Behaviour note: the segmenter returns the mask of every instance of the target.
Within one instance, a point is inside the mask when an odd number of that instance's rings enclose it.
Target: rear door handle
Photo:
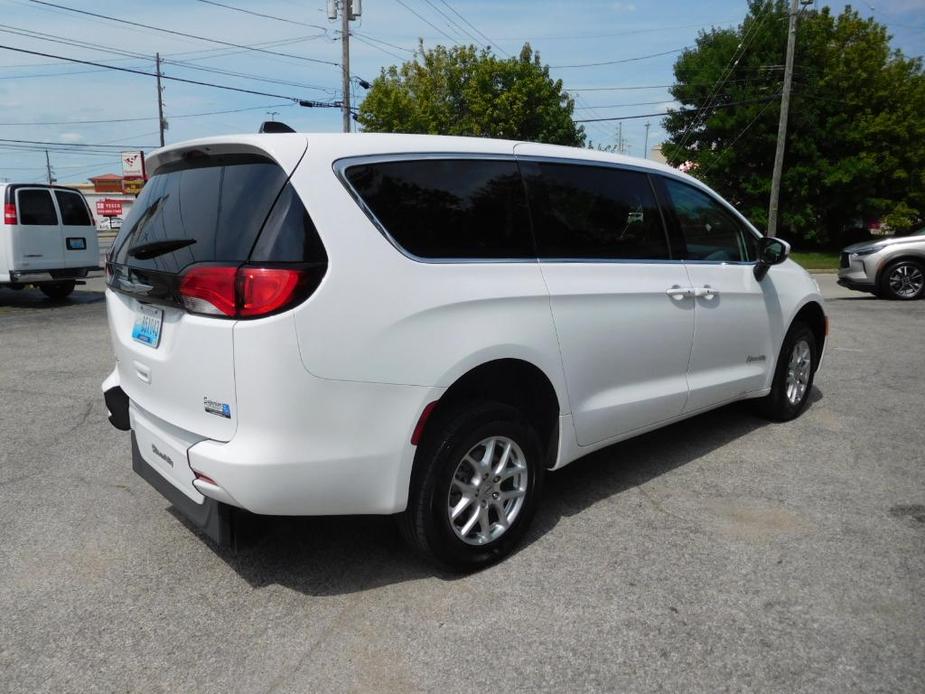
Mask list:
[[[680,287],[678,284],[667,289],[665,293],[674,300],[680,300],[684,298],[691,297],[695,295],[693,287]]]

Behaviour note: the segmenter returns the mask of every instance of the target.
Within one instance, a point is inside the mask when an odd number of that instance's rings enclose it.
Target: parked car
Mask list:
[[[892,236],[873,241],[866,241],[848,246],[841,252],[838,284],[850,289],[872,293],[881,297],[899,300],[913,300],[925,297],[925,227],[905,236]]]
[[[85,199],[79,191],[64,187],[35,184],[0,183],[0,196],[4,204],[3,224],[0,228],[0,287],[20,289],[30,285],[35,286],[52,299],[63,299],[73,291],[79,279],[86,277],[89,271],[100,269],[97,234],[92,215]]]
[[[232,509],[275,515],[395,514],[410,545],[448,567],[470,570],[511,552],[537,510],[544,474],[605,446],[734,401],[753,398],[773,420],[791,420],[803,411],[822,355],[828,326],[817,284],[789,258],[788,244],[762,235],[704,184],[663,165],[590,150],[496,140],[403,135],[262,134],[203,139],[156,150],[146,162],[152,175],[127,218],[108,258],[106,299],[116,367],[102,385],[111,422],[131,434],[133,468],[218,543],[230,538]]]

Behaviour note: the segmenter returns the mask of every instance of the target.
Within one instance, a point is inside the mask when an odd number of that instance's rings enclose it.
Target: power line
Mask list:
[[[474,35],[467,29],[461,26],[433,3],[432,0],[422,0],[443,18],[447,22],[447,26],[458,32],[464,37],[473,41],[480,46],[484,47],[480,39]]]
[[[351,32],[351,36],[361,36],[366,39],[399,50],[405,51],[412,54],[416,52],[414,49],[410,49],[405,47],[382,40],[367,33],[360,33],[355,30]]]
[[[686,49],[686,47],[674,49],[657,53],[629,58],[599,62],[582,64],[560,65],[550,66],[551,69],[558,69],[579,68],[603,66],[627,63],[679,53]]]
[[[566,91],[573,92],[612,91],[637,90],[642,90],[662,88],[666,89],[677,86],[677,84],[657,84],[653,85],[608,86],[604,87],[576,87],[566,88]],[[730,84],[749,82],[753,82],[757,78],[742,78],[744,79],[728,80],[725,83]],[[715,84],[712,82],[704,82],[702,83],[684,83],[684,86],[702,86],[711,87]]]
[[[290,58],[337,67],[341,67],[340,63],[331,61],[247,46],[245,45],[164,28],[109,16],[53,3],[42,0],[29,0],[33,3],[56,8],[83,15],[89,16],[169,34],[236,48],[282,57]]]
[[[505,51],[493,40],[481,31],[471,22],[451,5],[445,0],[440,0],[447,8],[457,16],[466,24],[470,27],[489,44],[489,47],[493,47],[499,50],[504,55],[509,57],[509,54]]]
[[[233,6],[211,0],[197,0],[200,2],[250,15],[264,18],[286,23],[321,29],[326,32],[327,28],[321,25],[306,23],[295,20],[262,13]]]
[[[62,143],[47,141],[40,141],[17,139],[0,138],[0,142],[15,144],[21,144],[40,145],[44,147],[59,145],[65,145],[71,148],[84,148],[82,147],[97,149],[127,147],[133,149],[141,149],[150,148],[152,145],[132,145],[121,143],[114,144],[108,143],[99,143],[95,144],[87,143]]]
[[[419,19],[437,31],[449,40],[455,44],[459,42],[436,25],[431,22],[409,6],[402,0],[394,0],[396,2],[414,15]]]
[[[589,123],[611,121],[617,121],[633,119],[681,114],[701,111],[701,108],[693,108],[689,109],[677,109],[677,110],[626,116],[602,118],[590,119],[580,119],[574,121],[577,123]],[[763,103],[778,98],[780,93],[757,99],[752,99],[713,105],[708,110],[757,103]]]
[[[162,75],[162,79],[237,92],[282,99],[286,99],[307,107],[332,107],[339,106],[338,104],[304,100],[299,98],[247,89],[172,76]],[[104,68],[129,73],[152,77],[157,77],[156,73],[84,60],[8,46],[0,44],[0,49],[8,50],[43,57],[54,58],[70,62]]]

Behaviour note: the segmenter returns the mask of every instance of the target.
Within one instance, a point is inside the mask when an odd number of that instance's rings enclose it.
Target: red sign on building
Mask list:
[[[96,210],[98,215],[105,217],[118,217],[122,215],[122,201],[115,199],[101,199],[96,201]]]

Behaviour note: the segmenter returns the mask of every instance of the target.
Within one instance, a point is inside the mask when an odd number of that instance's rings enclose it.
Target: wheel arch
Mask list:
[[[816,341],[818,349],[818,354],[816,364],[814,364],[814,370],[818,367],[821,357],[824,352],[825,344],[828,332],[828,320],[822,305],[816,301],[810,300],[799,309],[792,320],[788,329],[788,333],[793,325],[799,321],[806,323],[812,331]]]
[[[542,446],[547,468],[554,465],[559,443],[559,416],[562,409],[559,396],[551,380],[543,370],[531,362],[517,358],[498,358],[479,364],[457,377],[436,402],[428,415],[423,431],[424,438],[443,413],[450,411],[457,405],[467,400],[492,400],[513,406],[522,412],[536,430]]]
[[[890,267],[899,262],[909,261],[914,262],[925,268],[925,255],[914,253],[904,252],[893,257],[888,258],[881,262],[877,270],[875,285],[878,289],[881,288],[885,273]]]

